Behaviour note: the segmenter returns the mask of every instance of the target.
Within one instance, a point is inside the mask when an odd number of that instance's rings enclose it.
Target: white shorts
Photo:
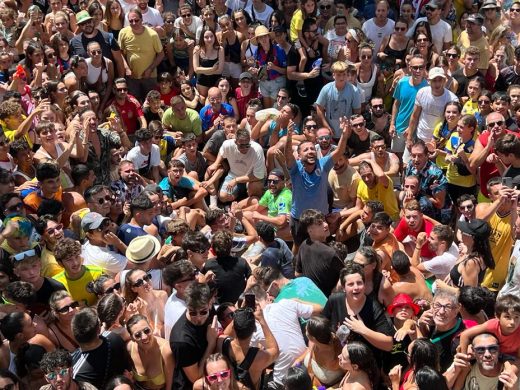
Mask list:
[[[225,77],[231,77],[229,78],[239,79],[240,75],[242,72],[242,67],[240,63],[226,62],[225,61],[222,75]]]
[[[259,91],[263,97],[268,97],[276,101],[277,95],[279,90],[286,87],[286,80],[285,76],[280,76],[274,80],[265,80],[259,82]]]

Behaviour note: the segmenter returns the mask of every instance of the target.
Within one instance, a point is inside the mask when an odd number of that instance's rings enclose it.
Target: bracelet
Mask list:
[[[422,250],[422,247],[417,247],[416,245],[415,250]]]

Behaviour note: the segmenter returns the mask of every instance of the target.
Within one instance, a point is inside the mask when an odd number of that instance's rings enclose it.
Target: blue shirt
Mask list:
[[[117,233],[118,238],[126,245],[128,246],[131,241],[135,238],[139,236],[143,236],[148,234],[142,227],[129,224],[124,224],[119,227],[119,229]]]
[[[302,162],[298,160],[290,170],[293,194],[291,210],[291,217],[299,219],[302,212],[307,209],[316,209],[320,211],[325,215],[328,214],[329,207],[327,194],[328,180],[328,174],[333,167],[334,163],[330,155],[318,159],[314,170],[310,174],[306,171]]]
[[[352,115],[353,111],[361,108],[361,95],[359,89],[348,82],[340,92],[336,87],[335,82],[328,82],[321,90],[317,100],[317,104],[324,108],[327,121],[334,131],[334,138],[340,138],[341,134],[339,119],[344,116],[349,117]]]
[[[233,108],[230,104],[226,103],[221,103],[221,107],[220,112],[214,112],[212,106],[209,104],[203,107],[200,111],[200,118],[202,122],[202,131],[205,132],[212,126],[215,119],[221,114],[224,116],[229,116],[234,117],[234,112]]]
[[[425,167],[420,172],[411,163],[407,166],[404,177],[410,176],[411,175],[419,177],[420,181],[419,185],[420,187],[420,193],[423,195],[433,196],[439,192],[447,189],[447,181],[446,177],[441,169],[436,164],[429,160],[428,161]]]
[[[421,88],[428,86],[427,82],[424,78],[419,85],[413,87],[410,83],[411,76],[404,76],[398,83],[393,95],[394,99],[399,100],[399,109],[396,116],[395,123],[396,130],[398,134],[402,134],[406,129],[408,127],[410,118],[414,108],[416,95]]]
[[[183,176],[175,186],[170,183],[168,177],[163,178],[159,184],[159,186],[170,200],[176,201],[184,197],[188,197],[189,193],[194,190],[194,182],[190,179],[184,176]]]

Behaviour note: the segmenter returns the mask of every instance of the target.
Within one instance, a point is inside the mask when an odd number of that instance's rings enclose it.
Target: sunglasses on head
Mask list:
[[[121,285],[118,281],[118,283],[116,283],[111,287],[107,288],[104,293],[105,294],[110,294],[117,290],[118,291],[120,291],[121,287]]]
[[[34,249],[30,249],[30,250],[25,251],[17,254],[12,257],[17,261],[21,261],[25,259],[27,257],[31,257],[36,256],[36,252]]]
[[[152,277],[150,274],[147,274],[142,277],[142,278],[135,281],[132,286],[136,288],[143,286],[145,282],[151,281]]]
[[[230,369],[226,369],[228,370],[225,370],[218,372],[206,376],[207,381],[211,384],[215,383],[216,382],[220,379],[220,380],[224,379],[228,379],[230,376]]]
[[[133,335],[135,339],[139,340],[142,338],[143,334],[148,336],[149,335],[153,332],[152,331],[149,327],[147,327],[142,330],[143,331],[138,331],[133,334],[135,335]]]
[[[68,313],[71,309],[75,309],[75,308],[79,307],[79,304],[76,300],[69,305],[67,305],[59,309],[56,309],[56,311],[62,314],[64,314]]]

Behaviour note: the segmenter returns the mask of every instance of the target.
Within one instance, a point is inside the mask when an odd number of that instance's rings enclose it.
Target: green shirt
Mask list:
[[[193,133],[197,136],[202,135],[202,123],[198,113],[194,110],[186,107],[186,117],[182,119],[177,118],[173,112],[171,107],[165,111],[163,115],[162,120],[163,125],[169,128],[174,132],[179,131],[184,134]]]
[[[259,205],[268,209],[268,217],[276,217],[280,215],[286,215],[290,213],[291,206],[292,202],[292,194],[291,190],[287,188],[283,188],[281,192],[276,196],[275,196],[268,190],[265,192],[259,202]]]
[[[298,277],[290,281],[282,288],[274,301],[275,303],[285,299],[297,299],[301,301],[313,304],[317,304],[324,307],[327,302],[327,298],[311,279],[304,277]]]

